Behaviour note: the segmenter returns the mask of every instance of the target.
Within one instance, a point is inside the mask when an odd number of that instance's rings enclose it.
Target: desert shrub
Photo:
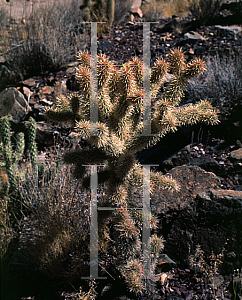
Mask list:
[[[189,8],[194,17],[202,24],[205,24],[209,19],[214,17],[215,16],[219,13],[219,9],[223,0],[188,0],[189,6]]]
[[[24,296],[20,293],[27,293],[30,289],[28,288],[29,276],[33,278],[40,276],[46,280],[51,282],[49,288],[59,292],[68,289],[73,289],[70,284],[76,285],[77,289],[82,276],[88,276],[89,269],[87,264],[89,260],[89,233],[90,229],[89,218],[89,196],[79,188],[79,183],[71,178],[71,168],[64,166],[55,174],[55,178],[48,181],[44,178],[40,187],[38,183],[39,178],[38,173],[30,166],[25,166],[25,179],[18,181],[19,198],[14,200],[19,201],[19,206],[21,209],[21,218],[18,217],[13,223],[15,212],[14,207],[9,207],[9,203],[5,198],[1,199],[0,204],[1,211],[0,216],[0,221],[1,261],[3,266],[4,274],[1,279],[5,283],[2,292],[2,297],[7,297],[15,291],[17,295]],[[88,293],[80,291],[77,295],[83,297],[88,295],[94,297],[96,295],[92,286]],[[11,282],[7,280],[13,266],[15,266],[15,274]],[[23,287],[19,291],[17,287],[21,277]],[[55,281],[59,282],[58,288],[50,286]],[[52,162],[49,166],[46,164],[45,169],[56,167]],[[16,259],[18,262],[17,269],[15,263]],[[39,285],[43,284],[42,280]]]
[[[207,300],[211,294],[213,299],[224,299],[224,293],[226,288],[223,283],[224,283],[224,278],[220,274],[220,266],[223,262],[225,249],[223,248],[220,253],[216,255],[213,251],[210,256],[206,258],[202,249],[200,245],[197,245],[195,250],[193,254],[189,256],[189,264],[190,268],[194,271],[198,281],[202,282],[203,293]]]
[[[132,0],[126,0],[124,1],[115,1],[115,21],[120,22],[118,21],[122,20],[127,13],[128,12],[130,11],[132,4]]]
[[[68,1],[58,1],[58,5],[54,2],[39,6],[33,4],[33,8],[31,14],[25,24],[17,23],[12,26],[12,30],[9,29],[5,41],[7,58],[11,63],[11,69],[20,71],[25,76],[39,75],[48,70],[57,68],[64,63],[75,59],[76,52],[88,46],[89,38],[84,33],[87,28],[81,24],[82,20],[81,12],[77,0],[70,0]]]
[[[242,75],[241,54],[236,55],[222,56],[217,55],[213,56],[214,57],[209,56],[205,59],[207,67],[207,71],[201,76],[190,80],[189,81],[187,89],[187,98],[188,102],[195,101],[202,98],[207,98],[219,108],[221,113],[225,112],[233,107],[242,95]]]
[[[40,189],[36,184],[35,175],[28,175],[26,181],[20,182],[20,189],[22,197],[22,205],[26,206],[29,214],[25,216],[25,220],[22,224],[22,229],[19,238],[19,250],[26,259],[26,263],[30,263],[37,266],[45,275],[53,278],[60,277],[75,278],[75,276],[85,276],[85,269],[84,262],[88,261],[89,227],[89,210],[87,196],[79,188],[78,182],[71,179],[70,167],[62,167],[60,171],[56,176],[54,181],[45,182]]]
[[[188,4],[187,0],[183,1],[175,0],[162,1],[154,0],[150,0],[152,1],[146,3],[142,6],[142,10],[144,14],[145,19],[148,21],[156,21],[163,17],[161,16],[172,17],[173,14],[174,15],[188,10]]]

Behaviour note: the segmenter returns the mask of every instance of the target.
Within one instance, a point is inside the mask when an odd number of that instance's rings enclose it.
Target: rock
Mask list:
[[[54,91],[54,87],[50,86],[45,86],[39,91],[40,99],[41,99],[45,97],[45,95],[51,95]]]
[[[207,171],[212,172],[218,171],[219,167],[219,166],[218,162],[214,159],[208,156],[204,156],[200,157],[192,158],[191,153],[191,146],[187,145],[169,158],[164,161],[163,162],[162,166],[162,170],[166,172],[175,167],[178,166],[185,165],[183,164],[190,165],[194,165],[198,166]]]
[[[206,51],[206,47],[200,46],[200,47],[196,44],[195,46],[194,44],[195,55],[198,56],[203,55]]]
[[[21,121],[28,111],[29,108],[27,103],[22,93],[15,88],[14,87],[10,87],[3,90],[0,94],[0,117],[5,116],[9,114],[11,114],[13,121],[17,123]]]
[[[131,15],[137,16],[136,15],[141,18],[143,17],[143,14],[140,8],[138,7],[135,7],[131,8]],[[132,22],[132,19],[131,20]]]
[[[192,43],[201,42],[206,40],[207,39],[198,33],[194,31],[190,31],[190,32],[184,34],[183,38],[181,39],[180,40],[177,44],[178,45],[183,45],[187,43]]]
[[[0,55],[0,64],[2,64],[6,63],[7,60],[6,59],[4,56]]]
[[[23,86],[23,93],[26,97],[26,99],[27,99],[32,96],[33,92],[28,88],[29,87]]]
[[[30,78],[25,80],[21,82],[22,84],[28,87],[32,87],[36,85],[37,83],[37,79],[33,77],[34,78]]]
[[[219,164],[215,159],[208,156],[202,156],[204,157],[199,157],[191,159],[187,164],[190,165],[194,165],[198,166],[207,171],[211,172],[215,172],[219,170]]]
[[[205,252],[205,257],[208,257],[212,251],[216,254],[220,253],[225,246],[225,258],[222,267],[222,272],[231,273],[236,268],[241,265],[242,259],[242,206],[242,191],[224,190],[217,188],[209,188],[198,193],[194,200],[193,210],[189,210],[185,207],[179,210],[170,210],[162,217],[162,228],[161,233],[166,240],[164,251],[168,253],[171,258],[182,266],[186,267],[188,262],[189,252],[194,253],[197,244],[201,245],[201,249]],[[199,186],[201,181],[198,177],[195,184]],[[188,182],[185,188],[189,188]]]
[[[166,172],[171,169],[177,166],[180,166],[187,163],[192,159],[191,154],[191,148],[189,144],[182,149],[173,155],[169,158],[164,161],[163,160],[163,164],[162,169]]]
[[[48,100],[44,98],[40,100],[39,99],[39,103],[44,106],[52,106],[53,104],[53,102],[52,101],[48,101]]]
[[[168,190],[165,190],[161,193],[154,191],[151,200],[151,204],[155,206],[157,212],[165,212],[169,210],[180,209],[184,209],[193,211],[196,196],[201,192],[209,188],[220,188],[220,180],[215,174],[211,172],[207,172],[199,167],[190,165],[181,165],[183,166],[178,166],[170,170],[165,176],[170,176],[174,179],[176,179],[180,185],[180,190],[172,192]]]
[[[79,62],[75,62],[77,61],[73,62],[72,62],[64,64],[60,67],[60,70],[71,68],[74,68],[78,66],[79,64]]]
[[[230,153],[230,156],[233,161],[241,161],[242,163],[242,148],[238,148],[240,149],[235,150]]]
[[[58,131],[54,130],[48,126],[45,122],[36,122],[36,141],[38,145],[39,150],[43,150],[45,146],[46,147],[54,146],[55,142],[58,142],[60,135]]]
[[[66,73],[68,74],[72,74],[70,75],[74,74],[76,69],[74,68],[76,67],[70,67],[66,69]]]
[[[235,38],[238,35],[242,33],[242,26],[233,25],[229,26],[226,26],[216,25],[215,28],[217,35],[223,37]]]
[[[32,111],[31,113],[32,117],[37,121],[35,122],[47,121],[47,118],[45,112],[45,107],[43,105],[39,104],[35,104],[33,108],[32,107]]]
[[[240,191],[215,189],[210,189],[201,193],[197,197],[197,210],[198,220],[196,232],[196,236],[193,241],[197,244],[199,240],[203,240],[203,249],[207,254],[213,250],[215,253],[219,253],[226,243],[226,249],[227,253],[234,252],[233,256],[229,255],[228,260],[224,267],[231,268],[230,272],[237,268],[237,264],[241,264],[242,258],[241,254],[242,246],[242,192]]]
[[[159,24],[155,27],[154,32],[157,33],[173,32],[173,31],[176,27],[177,26],[177,22],[176,18],[173,18],[172,20],[164,24]]]

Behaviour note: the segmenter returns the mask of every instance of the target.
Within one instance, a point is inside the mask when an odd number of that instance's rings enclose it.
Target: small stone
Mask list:
[[[48,86],[46,86],[42,88],[40,92],[40,94],[50,95],[53,91],[54,93],[54,87]]]
[[[23,85],[27,86],[28,87],[32,87],[36,85],[36,79],[32,78],[28,78],[30,79],[27,79],[23,81],[22,80]]]
[[[239,149],[232,151],[230,154],[231,159],[240,161],[241,160],[242,162],[242,148],[239,148]]]
[[[23,91],[24,95],[28,98],[28,97],[32,96],[33,92],[28,88],[29,87],[23,86]]]
[[[194,51],[191,47],[189,50],[189,54],[194,55]]]

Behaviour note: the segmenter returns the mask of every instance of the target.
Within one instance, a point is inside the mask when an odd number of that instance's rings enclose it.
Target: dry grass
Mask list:
[[[164,15],[167,17],[171,17],[176,14],[184,12],[189,10],[188,2],[187,0],[181,1],[177,0],[161,1],[155,0],[151,0],[151,2],[146,4],[142,6],[142,10],[147,21],[158,21]]]
[[[27,263],[35,265],[48,277],[66,277],[70,279],[77,276],[85,276],[84,263],[88,260],[89,250],[89,201],[87,196],[84,192],[80,190],[78,182],[71,178],[70,168],[63,166],[52,183],[51,181],[43,183],[40,189],[36,183],[36,179],[34,175],[28,176],[27,180],[20,182],[21,203],[23,210],[22,226],[19,238],[19,250]]]
[[[189,8],[191,12],[196,19],[200,21],[201,24],[205,24],[209,19],[214,17],[215,15],[219,13],[219,9],[223,1],[224,0],[188,0],[189,6]]]
[[[241,53],[236,55],[222,56],[216,55],[212,57],[208,56],[205,60],[206,61],[207,71],[201,76],[192,80],[190,80],[187,89],[187,95],[186,97],[189,102],[194,102],[199,99],[203,99],[207,98],[215,105],[219,108],[221,113],[229,107],[233,106],[242,96],[242,74]]]
[[[10,64],[11,68],[24,76],[29,76],[43,74],[43,72],[60,67],[64,63],[74,60],[77,52],[88,47],[89,40],[89,36],[84,33],[89,29],[84,27],[83,29],[81,11],[79,8],[80,4],[78,0],[60,0],[56,6],[56,2],[41,1],[35,2],[28,2],[24,1],[18,2],[16,6],[14,5],[8,7],[8,18],[9,22],[4,26],[0,32],[2,40],[0,47],[0,51],[6,58]]]
[[[58,282],[59,286],[57,292],[61,291],[68,286],[70,288],[78,282],[80,282],[82,276],[89,277],[89,268],[88,264],[90,253],[90,222],[89,217],[90,211],[89,207],[90,199],[79,186],[78,182],[71,177],[71,172],[70,167],[62,166],[61,170],[56,175],[53,180],[46,181],[47,176],[42,176],[42,184],[38,183],[38,178],[32,171],[26,167],[25,178],[18,183],[19,194],[15,202],[19,201],[19,205],[13,207],[9,201],[12,197],[3,197],[0,202],[0,231],[1,253],[0,257],[4,272],[2,279],[5,284],[2,295],[3,299],[12,293],[21,293],[21,291],[16,291],[16,283],[22,278],[24,289],[28,281],[24,276],[40,276],[53,282]],[[79,298],[74,299],[95,299],[95,294],[94,289],[92,286],[87,294],[81,290],[77,294]],[[8,278],[13,267],[16,268],[14,278],[9,283]],[[40,287],[44,282],[39,282]],[[84,298],[89,295],[91,298]],[[45,171],[48,172],[48,166]]]

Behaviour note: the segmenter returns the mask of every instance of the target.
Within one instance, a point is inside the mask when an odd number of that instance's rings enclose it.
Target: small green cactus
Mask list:
[[[31,118],[30,117],[28,126],[29,144],[30,158],[32,165],[33,169],[37,168],[36,167],[37,159],[37,148],[35,140],[36,138],[36,129],[35,122],[33,118]]]
[[[4,189],[6,195],[10,191],[15,191],[17,187],[17,180],[20,176],[20,172],[18,170],[17,165],[24,153],[25,145],[24,133],[19,133],[11,135],[10,119],[9,115],[1,118],[0,122],[1,126],[1,137],[0,150],[3,155],[4,161],[4,165],[8,177],[7,184],[8,188],[6,190],[6,183]],[[33,118],[30,118],[29,123],[28,129],[29,147],[31,164],[33,169],[36,169],[37,159],[37,149],[35,140],[36,134],[35,122]],[[14,141],[12,144],[12,139]]]
[[[4,157],[6,170],[8,176],[9,186],[10,190],[15,190],[16,188],[16,181],[17,173],[16,166],[18,162],[22,156],[24,151],[24,134],[22,133],[17,134],[16,138],[16,142],[13,146],[11,142],[10,123],[10,116],[6,116],[1,118],[1,133],[2,143],[1,147],[3,156]]]

